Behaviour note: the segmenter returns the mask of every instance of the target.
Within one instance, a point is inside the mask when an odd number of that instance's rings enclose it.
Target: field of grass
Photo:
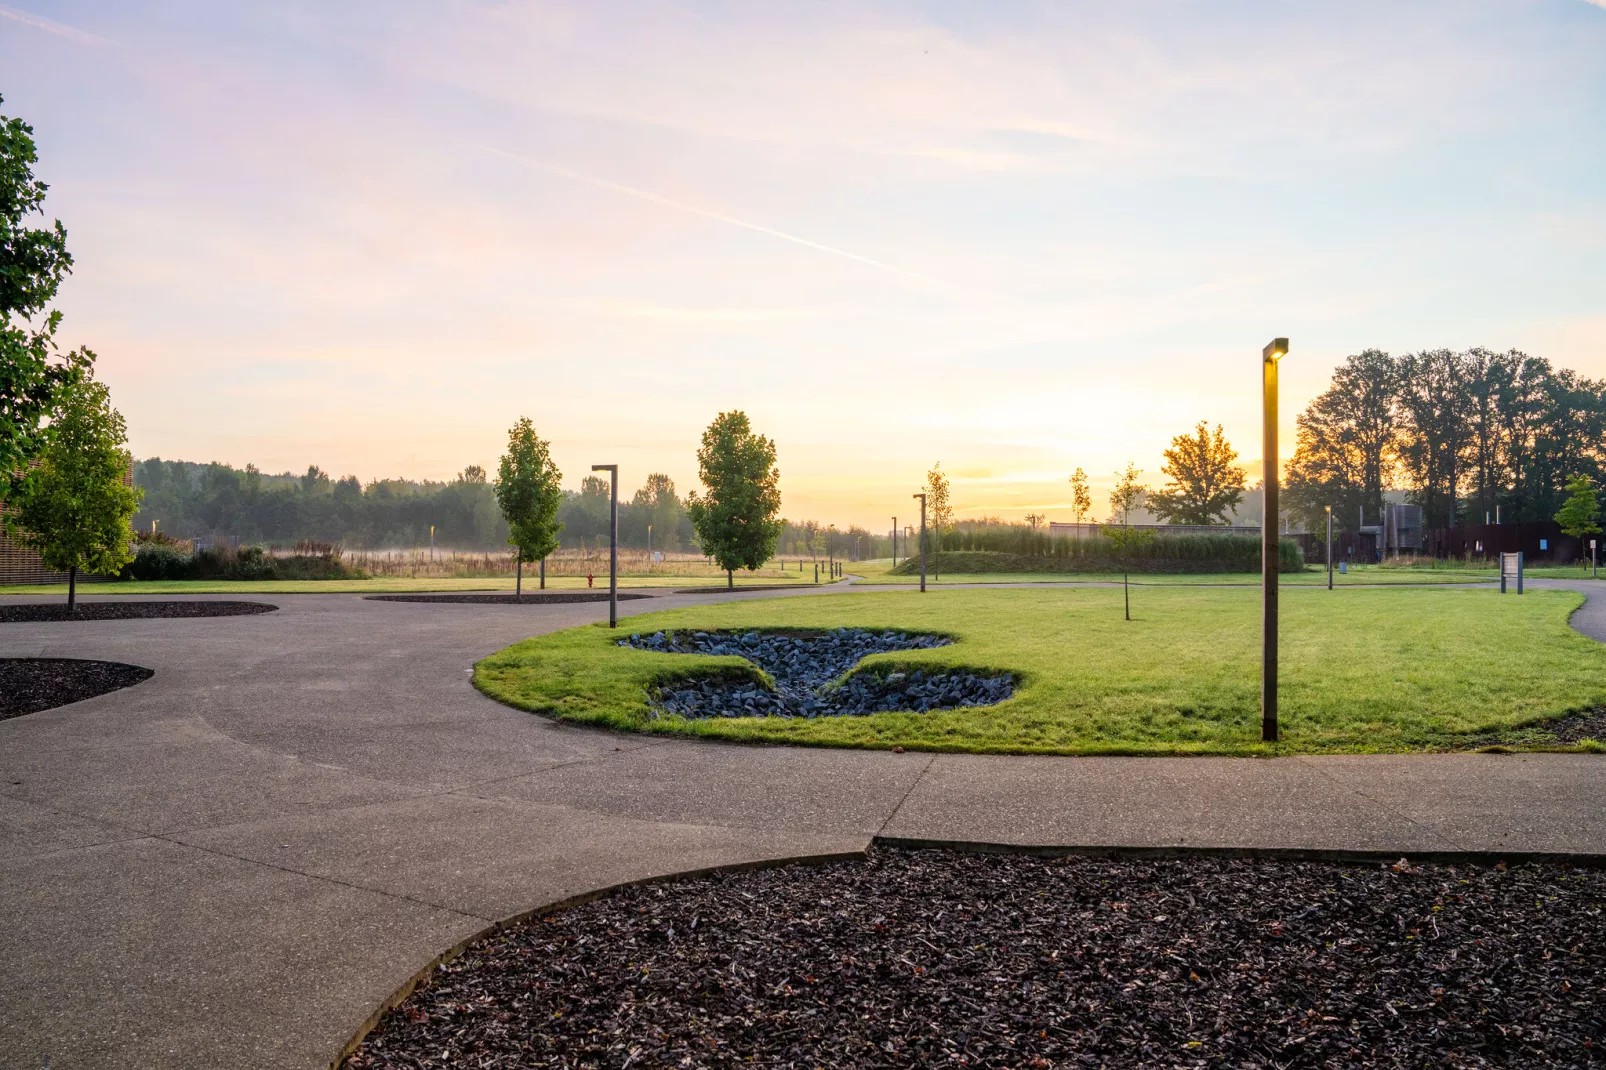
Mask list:
[[[530,639],[482,660],[475,668],[474,684],[490,696],[530,711],[619,729],[781,743],[973,752],[1175,754],[1256,754],[1435,750],[1467,745],[1469,736],[1514,728],[1606,702],[1606,647],[1571,630],[1566,621],[1582,597],[1567,591],[1537,590],[1519,598],[1484,589],[1355,588],[1331,593],[1310,590],[1284,599],[1281,686],[1282,743],[1268,746],[1258,741],[1259,599],[1253,589],[1146,587],[1133,597],[1135,621],[1122,620],[1120,590],[1092,587],[864,593],[726,604],[626,618],[616,632],[594,625]],[[988,708],[814,719],[649,719],[644,688],[657,680],[748,665],[742,659],[654,653],[615,646],[620,636],[663,629],[826,628],[848,625],[934,631],[959,640],[941,649],[877,655],[860,664],[1009,671],[1025,681],[1010,701]]]
[[[1417,568],[1365,565],[1352,567],[1347,574],[1334,573],[1334,586],[1349,586],[1496,582],[1499,574],[1494,570],[1453,567]],[[1121,583],[1120,573],[1064,573],[1042,572],[1004,573],[945,573],[935,579],[928,568],[928,585],[1044,583]],[[1259,573],[1211,573],[1149,574],[1132,573],[1131,585],[1164,586],[1187,585],[1237,586],[1261,584]],[[846,563],[846,574],[867,582],[918,586],[919,576],[892,574],[890,558]],[[1280,574],[1282,586],[1326,586],[1326,569],[1311,567],[1305,572]],[[1587,578],[1587,570],[1546,570],[1527,570],[1534,578]]]
[[[513,591],[513,578],[439,578],[377,577],[363,580],[261,580],[243,581],[217,580],[123,581],[78,584],[79,596],[183,594],[404,593],[412,592]],[[723,573],[717,578],[711,576],[661,575],[620,576],[620,588],[724,588],[725,580]],[[745,588],[797,584],[813,578],[790,574],[736,575],[737,588]],[[0,587],[0,595],[67,595],[65,584]],[[585,577],[548,576],[547,589],[571,590],[587,588]],[[523,588],[526,593],[538,590],[536,581],[527,576]],[[595,589],[607,590],[607,575],[599,575]]]

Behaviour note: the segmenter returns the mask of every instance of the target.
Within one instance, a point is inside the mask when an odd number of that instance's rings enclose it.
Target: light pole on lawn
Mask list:
[[[1261,695],[1263,742],[1278,741],[1277,689],[1279,540],[1277,526],[1279,513],[1278,498],[1278,449],[1277,426],[1278,400],[1278,362],[1288,351],[1288,338],[1276,338],[1263,349],[1263,505],[1262,535],[1263,635]]]
[[[923,594],[926,590],[926,513],[927,497],[926,493],[916,493],[911,496],[920,500],[921,506],[921,520],[919,538],[920,576],[920,590]]]
[[[1327,585],[1329,590],[1333,590],[1333,549],[1332,526],[1332,507],[1329,505],[1325,507],[1326,513],[1326,545]]]
[[[592,465],[592,471],[610,471],[610,565],[609,588],[609,626],[614,629],[617,625],[618,505],[618,464]]]
[[[892,518],[892,528],[891,532],[892,538],[891,548],[892,552],[892,565],[895,569],[897,563],[897,519],[894,515]]]

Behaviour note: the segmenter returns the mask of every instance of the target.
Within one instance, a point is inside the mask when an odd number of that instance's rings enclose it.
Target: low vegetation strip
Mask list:
[[[1606,876],[1599,870],[1547,865],[1393,865],[1226,859],[1061,859],[877,849],[867,861],[740,872],[635,888],[511,927],[473,945],[383,1018],[345,1065],[353,1070],[488,1067],[982,1067],[1372,1067],[1587,1066],[1601,1063],[1600,993],[1606,980]]]
[[[1218,558],[1183,558],[1133,554],[1124,564],[1116,547],[1107,547],[1111,556],[1034,556],[988,551],[947,551],[928,555],[926,563],[928,573],[979,575],[1004,574],[1037,574],[1042,573],[1119,575],[1125,569],[1134,574],[1244,574],[1258,568],[1258,556],[1235,554]],[[918,576],[922,565],[917,555],[904,560],[889,570],[890,574],[900,576]],[[1302,557],[1285,555],[1280,570],[1284,572],[1300,572],[1303,568]]]
[[[1031,528],[992,528],[956,531],[928,544],[928,562],[940,556],[944,567],[957,571],[1030,571],[1037,570],[1098,572],[1121,571],[1124,560],[1132,572],[1258,572],[1263,548],[1259,536],[1235,534],[1175,534],[1149,529],[1134,529],[1123,548],[1120,525],[1111,525],[1092,537],[1053,536]],[[1023,569],[993,568],[964,569],[958,562],[966,554],[993,555],[990,559],[1041,562]],[[1299,543],[1291,539],[1279,540],[1279,571],[1296,573],[1305,566]],[[911,557],[918,570],[918,553]]]
[[[842,627],[939,633],[954,636],[952,645],[868,656],[855,671],[965,671],[988,677],[1008,673],[1017,682],[1013,697],[993,706],[808,719],[763,717],[691,719],[651,715],[649,691],[719,670],[762,683],[761,670],[743,658],[661,653],[618,646],[619,633],[591,625],[526,640],[479,662],[473,680],[488,695],[532,712],[618,729],[753,741],[942,751],[1087,754],[1239,754],[1456,750],[1480,734],[1501,733],[1606,704],[1606,647],[1572,630],[1566,621],[1583,596],[1561,590],[1534,590],[1520,597],[1483,589],[1359,588],[1304,592],[1283,602],[1281,689],[1282,742],[1271,746],[1259,742],[1259,596],[1247,589],[1150,587],[1133,594],[1134,621],[1123,621],[1119,589],[1061,588],[862,593],[696,607],[631,618],[635,632]]]

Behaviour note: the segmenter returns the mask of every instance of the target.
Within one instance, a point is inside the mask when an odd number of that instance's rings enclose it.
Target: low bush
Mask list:
[[[274,554],[260,546],[200,548],[189,554],[171,543],[147,541],[137,547],[135,559],[119,574],[122,579],[147,580],[325,580],[366,579],[367,573],[344,563],[340,547],[323,544],[298,544],[294,553],[283,555]]]

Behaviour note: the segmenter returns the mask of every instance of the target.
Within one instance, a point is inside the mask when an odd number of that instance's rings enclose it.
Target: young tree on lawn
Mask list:
[[[544,589],[544,558],[558,548],[558,534],[563,526],[557,519],[558,509],[563,500],[560,484],[561,474],[550,457],[549,443],[537,436],[529,419],[522,416],[510,430],[508,451],[501,459],[494,489],[497,501],[510,529],[508,542],[516,547],[516,600],[522,599],[522,564],[529,560],[542,562],[540,585]]]
[[[703,552],[727,571],[728,586],[734,588],[734,569],[758,570],[773,555],[782,526],[778,516],[780,505],[779,474],[775,467],[776,449],[768,438],[753,433],[748,417],[740,411],[719,414],[702,435],[698,457],[700,478],[706,490],[702,496],[692,491],[685,505]]]
[[[1555,517],[1563,532],[1582,541],[1586,535],[1599,534],[1602,530],[1599,520],[1601,509],[1596,491],[1590,480],[1584,474],[1577,474],[1567,482],[1566,487],[1569,495]]]
[[[49,228],[28,228],[23,220],[40,209],[48,187],[33,176],[32,167],[37,160],[31,127],[19,119],[0,116],[0,500],[4,500],[54,434],[54,424],[47,422],[60,391],[93,364],[94,355],[86,349],[60,354],[53,339],[62,315],[47,308],[73,261],[66,247],[66,231],[59,219]]]
[[[943,536],[951,531],[953,527],[949,480],[941,470],[941,462],[937,462],[927,474],[925,491],[927,496],[927,517],[928,531],[935,536],[936,543],[932,557],[933,579],[940,581],[940,555]]]
[[[1073,521],[1078,525],[1082,524],[1092,511],[1092,501],[1087,474],[1079,466],[1070,478],[1073,500]]]
[[[1168,523],[1199,525],[1224,524],[1230,511],[1242,501],[1247,471],[1235,463],[1238,454],[1225,439],[1220,424],[1212,433],[1202,420],[1193,433],[1175,436],[1164,454],[1166,462],[1161,471],[1170,479],[1165,488],[1147,495],[1146,507],[1161,520]]]
[[[57,392],[51,439],[13,493],[11,503],[22,542],[38,552],[46,568],[69,573],[68,612],[75,612],[76,576],[81,571],[92,574],[114,574],[133,559],[131,522],[143,493],[123,483],[131,462],[123,417],[111,406],[107,387],[87,375],[66,382]]]
[[[1110,496],[1112,526],[1105,533],[1115,544],[1120,553],[1123,567],[1123,588],[1126,620],[1130,621],[1129,568],[1128,556],[1131,548],[1149,543],[1154,533],[1146,529],[1134,531],[1129,524],[1130,512],[1144,502],[1148,489],[1139,479],[1140,473],[1130,461],[1124,472],[1116,472],[1117,482]],[[1113,523],[1118,518],[1122,527],[1115,529]]]

